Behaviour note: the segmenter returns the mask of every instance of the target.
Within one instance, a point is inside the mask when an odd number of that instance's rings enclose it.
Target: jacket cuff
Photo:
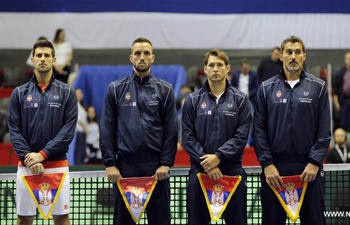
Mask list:
[[[111,162],[107,162],[109,163],[104,163],[105,167],[107,168],[108,167],[112,167],[113,166],[117,167],[117,163]]]
[[[219,161],[223,161],[223,159],[224,159],[222,154],[220,152],[216,152],[215,155],[221,160]]]
[[[261,163],[261,165],[262,169],[263,169],[268,166],[273,164],[272,160],[271,162],[269,161],[270,162]]]
[[[172,164],[168,162],[160,162],[161,167],[162,166],[166,166],[171,167],[175,164],[173,162]]]
[[[309,157],[308,162],[316,166],[320,166],[320,163],[315,160],[311,158],[310,159]]]
[[[46,153],[42,150],[38,152],[43,156],[45,160],[48,158],[48,154]]]

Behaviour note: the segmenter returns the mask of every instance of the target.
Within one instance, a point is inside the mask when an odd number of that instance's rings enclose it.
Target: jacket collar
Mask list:
[[[148,82],[152,75],[151,72],[147,75],[143,77],[138,76],[133,70],[133,79],[138,82],[141,83],[143,83]]]
[[[211,92],[208,80],[207,80],[203,86],[203,89],[208,92]],[[224,93],[225,92],[227,91],[227,90],[230,86],[229,82],[226,78],[226,85]]]
[[[278,75],[278,77],[279,79],[285,81],[286,83],[287,79],[286,81],[286,76],[283,69],[282,68]],[[305,71],[303,69],[300,76],[300,81],[306,78],[307,76]]]
[[[32,82],[38,85],[38,82],[36,77],[34,73],[31,79]],[[51,80],[50,81],[48,85],[49,85],[53,82],[55,81],[53,80],[56,80],[53,74],[52,75]]]

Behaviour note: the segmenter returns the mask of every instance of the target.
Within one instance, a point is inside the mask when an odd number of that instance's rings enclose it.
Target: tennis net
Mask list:
[[[112,185],[105,178],[105,170],[97,170],[95,171],[86,171],[70,172],[71,186],[71,203],[70,216],[72,225],[105,225],[112,224],[113,218],[113,196]],[[350,191],[350,164],[325,165],[326,183],[326,210],[327,224],[337,225],[350,224],[350,199],[349,195]],[[187,225],[186,200],[186,191],[188,174],[189,168],[173,168],[171,171],[170,184],[171,182],[171,225]],[[0,225],[11,225],[16,224],[17,219],[15,201],[16,189],[15,191],[16,173],[2,174],[0,169]],[[260,179],[261,167],[245,167],[247,174],[247,210],[248,224],[253,225],[261,224],[261,215],[262,213],[260,199]],[[38,213],[33,224],[43,225],[54,224],[52,219],[44,221]],[[145,213],[138,224],[147,224],[147,213]],[[299,220],[293,224],[287,219],[286,224],[293,225],[300,224]],[[225,224],[222,218],[216,223],[210,224]]]

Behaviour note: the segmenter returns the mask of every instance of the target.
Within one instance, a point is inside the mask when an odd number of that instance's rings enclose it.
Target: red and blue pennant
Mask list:
[[[205,198],[208,209],[210,214],[211,220],[217,222],[226,208],[237,187],[241,181],[242,177],[240,176],[224,176],[219,180],[211,180],[207,174],[197,173],[198,178]]]
[[[61,173],[57,173],[45,174],[43,178],[41,175],[34,175],[22,176],[22,178],[29,191],[30,195],[34,201],[40,213],[44,220],[48,220],[49,219],[54,208],[59,195],[66,176],[66,172]]]
[[[293,222],[297,221],[304,197],[307,187],[308,182],[305,182],[300,179],[300,175],[296,175],[292,176],[285,176],[281,177],[284,183],[284,185],[279,189],[270,186],[270,187],[273,191],[277,197],[282,206],[291,220]]]
[[[124,178],[120,180],[117,184],[119,190],[122,196],[128,210],[132,218],[135,223],[139,222],[145,210],[150,199],[157,182],[153,177],[138,177],[134,178]]]

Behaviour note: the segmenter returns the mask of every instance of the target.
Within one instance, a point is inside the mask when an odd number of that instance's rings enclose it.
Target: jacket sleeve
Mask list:
[[[10,99],[9,109],[8,114],[8,122],[10,137],[11,142],[17,155],[19,159],[19,160],[24,161],[24,158],[26,154],[31,152],[31,150],[27,142],[23,136],[22,134],[21,125],[21,101],[20,103],[18,88],[16,88],[12,93]]]
[[[254,124],[255,151],[258,159],[262,167],[265,167],[273,163],[273,158],[270,149],[267,132],[268,128],[267,105],[267,99],[264,93],[264,83],[262,83],[259,88],[256,97],[255,101]]]
[[[235,157],[243,155],[244,151],[248,138],[249,131],[251,126],[252,120],[251,112],[250,103],[247,96],[245,96],[245,98],[238,104],[240,104],[239,109],[239,117],[235,132],[233,136],[229,139],[221,146],[218,149],[215,154],[223,161],[226,161],[231,159]]]
[[[113,83],[108,86],[107,92],[104,99],[104,104],[101,116],[100,123],[100,148],[104,164],[106,167],[115,166],[117,165],[116,150],[116,134],[118,123],[117,125],[117,120],[116,116],[117,114],[116,95]]]
[[[234,88],[238,88],[239,77],[240,73],[239,71],[234,71],[232,74],[231,82],[231,86],[236,87]]]
[[[55,137],[47,143],[43,150],[48,156],[49,158],[58,154],[62,153],[62,151],[67,151],[72,140],[74,136],[76,128],[78,114],[77,101],[76,95],[74,89],[71,87],[67,98],[65,104],[64,119],[64,123],[62,127]]]
[[[162,115],[163,119],[163,127],[164,131],[163,140],[163,145],[161,154],[160,159],[160,165],[173,166],[175,159],[177,149],[178,131],[177,113],[176,110],[175,98],[172,86],[171,86],[168,91]]]
[[[328,90],[324,81],[319,99],[318,108],[319,113],[317,119],[318,119],[317,124],[317,131],[315,142],[311,149],[308,157],[310,162],[316,163],[317,165],[321,165],[327,153],[331,138],[331,123],[330,110]]]
[[[196,114],[192,100],[192,94],[189,94],[186,99],[183,107],[182,122],[182,143],[186,152],[190,155],[191,161],[191,162],[196,164],[200,164],[202,160],[199,158],[205,154],[203,148],[199,142],[196,137],[196,130],[195,126]]]

